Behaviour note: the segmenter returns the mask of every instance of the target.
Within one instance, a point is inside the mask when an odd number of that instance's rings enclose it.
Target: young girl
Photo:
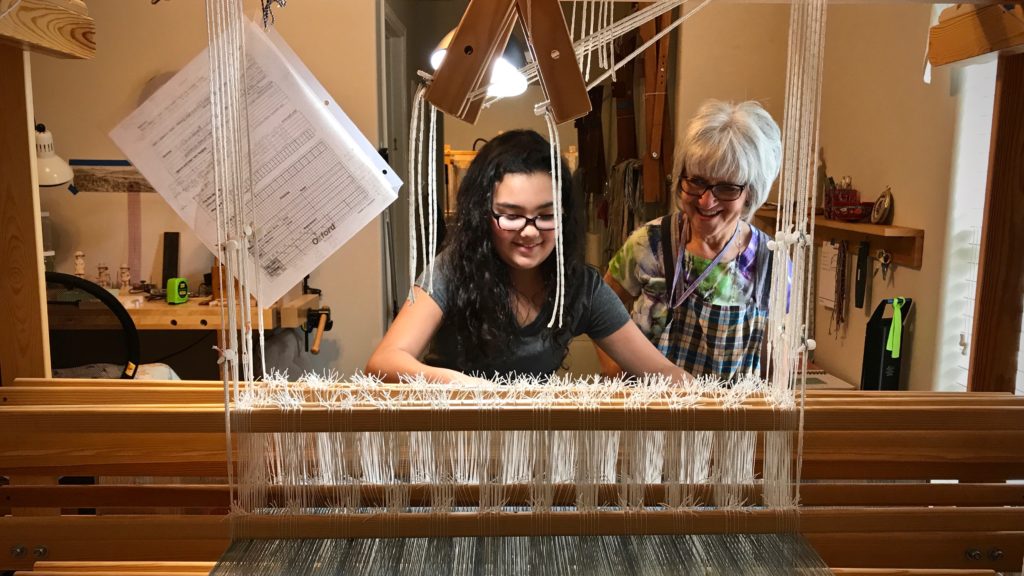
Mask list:
[[[396,382],[401,375],[423,375],[430,380],[449,382],[468,381],[467,373],[488,378],[509,375],[550,375],[562,365],[572,337],[585,333],[629,374],[661,373],[681,379],[689,375],[662,356],[633,323],[616,294],[604,284],[597,271],[584,265],[578,246],[580,236],[568,177],[561,186],[563,247],[566,295],[562,326],[548,327],[554,305],[557,274],[555,250],[556,238],[549,142],[534,131],[509,131],[493,139],[479,151],[459,188],[457,200],[457,222],[434,266],[417,279],[413,294],[367,363],[366,371]],[[563,161],[562,173],[569,175]]]

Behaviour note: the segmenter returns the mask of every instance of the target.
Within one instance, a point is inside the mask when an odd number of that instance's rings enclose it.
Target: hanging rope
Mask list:
[[[415,295],[414,288],[418,270],[419,259],[417,224],[422,222],[419,209],[419,187],[421,182],[420,171],[422,164],[423,137],[422,132],[422,120],[424,105],[424,95],[426,87],[422,84],[416,91],[413,99],[409,141],[408,167],[409,181],[407,182],[408,198],[409,258],[409,283],[408,299],[415,303]]]
[[[800,362],[816,345],[808,335],[808,310],[813,304],[809,287],[812,276],[816,165],[824,53],[825,23],[827,0],[795,0],[791,6],[783,135],[783,164],[780,185],[780,206],[774,239],[768,245],[774,252],[768,330],[769,387],[776,393],[792,395],[794,390],[804,391],[806,384],[806,362]],[[803,404],[807,395],[800,393],[800,415],[793,503],[798,502],[803,446]]]
[[[560,141],[556,123],[549,109],[544,114],[549,136],[553,202],[555,222],[556,282],[556,289],[552,317],[547,326],[549,328],[553,327],[557,321],[559,329],[563,324],[563,319],[565,292],[565,284],[562,205],[562,169]]]

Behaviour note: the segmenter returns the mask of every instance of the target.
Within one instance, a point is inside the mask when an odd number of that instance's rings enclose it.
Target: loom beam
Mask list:
[[[699,514],[660,509],[625,513],[607,510],[594,514],[589,530],[602,532],[755,531],[795,525],[831,566],[965,570],[1013,570],[1024,553],[1024,487],[1004,481],[1024,478],[1024,432],[1019,427],[1021,399],[1002,394],[880,393],[808,393],[800,510],[717,510]],[[228,488],[217,484],[58,486],[55,479],[63,475],[214,476],[225,475],[224,410],[208,401],[221,392],[217,383],[156,383],[151,386],[121,385],[115,381],[17,380],[0,406],[0,474],[11,477],[13,485],[0,488],[0,506],[8,506],[10,515],[0,519],[0,551],[31,542],[45,544],[51,560],[215,560],[229,543]],[[538,524],[567,533],[579,533],[581,515],[493,514],[454,514],[446,524],[452,533],[538,533]],[[397,534],[384,516],[319,517],[299,514],[294,521],[311,535],[323,535],[347,520],[360,526],[362,535]],[[438,535],[424,518],[405,513],[398,524],[407,535]],[[902,483],[893,485],[860,482],[865,479],[922,480],[943,478],[973,480],[963,484]],[[383,486],[363,485],[357,495],[365,504],[386,499]],[[311,422],[335,427],[341,413],[310,409]],[[245,529],[272,536],[275,519],[255,518]],[[646,425],[661,424],[679,416],[663,406],[653,408],[659,419],[640,418]],[[527,486],[503,486],[511,502],[529,502]],[[61,508],[100,507],[101,516],[58,515]],[[478,485],[459,487],[459,503],[478,503]],[[644,502],[663,501],[664,485],[643,486]],[[4,557],[0,569],[25,569],[35,559]],[[625,404],[611,401],[600,410],[624,423]],[[571,503],[576,495],[574,485],[555,486],[558,503]],[[602,503],[616,502],[617,485],[595,486]],[[351,494],[350,486],[319,487],[321,502],[337,501],[331,490]],[[409,491],[421,504],[430,504],[432,487],[422,485]],[[769,409],[755,397],[742,412],[751,417]],[[296,420],[294,412],[263,415],[279,424]],[[757,484],[743,488],[749,503],[757,502],[761,495]],[[200,514],[153,514],[169,507],[189,508]],[[709,486],[689,486],[696,498],[708,498]],[[400,386],[382,386],[377,393],[394,399]],[[760,416],[736,419],[731,424],[760,425]],[[700,414],[719,412],[708,398]],[[981,549],[983,560],[971,560],[965,553]],[[113,403],[85,404],[89,398],[104,398]],[[1003,553],[999,561],[987,557],[992,549]],[[294,486],[267,488],[295,494]],[[535,421],[520,415],[510,422]],[[205,402],[191,405],[185,398]]]

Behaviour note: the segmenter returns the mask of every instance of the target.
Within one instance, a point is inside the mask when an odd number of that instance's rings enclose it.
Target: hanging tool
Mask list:
[[[616,118],[616,156],[615,160],[616,164],[625,160],[637,158],[637,142],[634,101],[634,65],[631,60],[619,70],[611,88]],[[626,59],[636,46],[637,33],[634,31],[618,39],[615,55],[616,61],[621,61]]]
[[[859,309],[864,308],[864,303],[867,283],[870,279],[871,260],[869,250],[869,243],[866,241],[861,241],[858,246],[858,257],[856,278],[855,291],[855,307]]]
[[[333,329],[333,322],[331,319],[331,312],[329,306],[317,309],[312,309],[307,310],[307,319],[305,324],[301,328],[305,335],[305,350],[314,354],[319,354],[323,332]],[[302,294],[322,295],[322,290],[309,285],[310,276],[306,275],[303,279],[302,286]],[[312,348],[310,347],[309,336],[311,332],[316,332]]]
[[[669,38],[667,34],[643,53],[644,75],[643,85],[647,142],[645,153],[643,157],[644,201],[650,203],[665,201],[666,177],[671,174],[671,163],[673,159],[671,122],[668,116],[669,108],[666,104],[668,66]],[[644,23],[639,30],[640,40],[645,42],[653,38],[659,30],[668,26],[672,21],[672,12],[667,12],[654,20]]]
[[[310,286],[309,283],[310,275],[306,275],[303,279],[302,286],[302,292],[304,295],[311,294],[320,295],[322,294],[322,290]]]
[[[846,293],[848,246],[848,241],[842,240],[838,242],[838,251],[836,259],[836,274],[835,285],[834,306],[831,321],[831,326],[834,330],[834,334],[838,337],[841,331],[842,326],[846,323]]]
[[[892,253],[884,249],[879,249],[876,254],[876,258],[880,263],[882,279],[884,281],[888,280],[889,269],[892,262]]]
[[[307,312],[307,319],[305,325],[301,328],[305,334],[305,339],[306,351],[315,354],[319,354],[320,350],[323,333],[329,331],[333,328],[333,321],[331,318],[331,311],[329,307],[324,307],[317,309],[309,309]],[[314,340],[311,348],[309,341],[309,334],[315,332]]]
[[[903,321],[902,308],[905,298],[893,298],[892,301],[893,314],[887,339],[886,349],[890,354],[892,358],[899,358],[902,345],[902,329]]]

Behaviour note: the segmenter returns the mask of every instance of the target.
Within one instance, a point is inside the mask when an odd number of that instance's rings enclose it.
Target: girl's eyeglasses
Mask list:
[[[532,225],[539,231],[551,231],[555,229],[556,225],[555,215],[551,214],[544,214],[533,217],[511,214],[501,214],[492,212],[492,216],[496,221],[499,228],[506,231],[521,231],[525,229],[527,225]]]
[[[717,199],[721,201],[733,201],[739,198],[746,186],[726,182],[710,183],[703,179],[698,177],[682,177],[680,186],[683,192],[688,195],[697,198],[702,197],[707,191],[711,191],[712,195]]]

